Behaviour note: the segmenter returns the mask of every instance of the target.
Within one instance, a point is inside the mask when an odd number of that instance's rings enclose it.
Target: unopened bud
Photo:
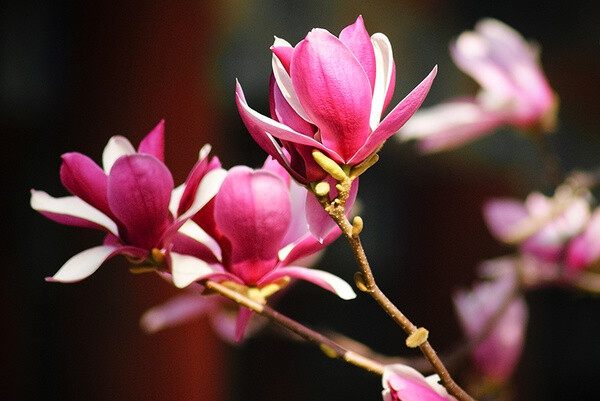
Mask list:
[[[357,272],[354,274],[354,278],[355,284],[360,291],[364,292],[368,292],[368,289],[364,280],[363,276],[361,272]]]
[[[330,186],[327,182],[321,181],[315,185],[314,190],[315,194],[320,197],[326,196],[329,194],[330,190]]]
[[[356,238],[361,232],[363,228],[363,221],[361,217],[359,216],[355,216],[352,223],[352,236]]]
[[[338,181],[342,181],[348,177],[344,172],[342,168],[333,160],[321,152],[317,150],[313,150],[312,155],[315,161],[325,172],[329,173],[332,177]]]
[[[320,347],[320,348],[326,356],[327,356],[331,358],[337,358],[340,356],[339,355],[334,349],[329,346],[325,344],[321,344]]]
[[[409,336],[407,338],[405,344],[410,348],[415,348],[420,346],[425,343],[428,339],[428,334],[429,334],[428,330],[422,327],[420,327]]]

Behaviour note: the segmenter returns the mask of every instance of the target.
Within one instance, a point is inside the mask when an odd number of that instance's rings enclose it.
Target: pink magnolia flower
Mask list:
[[[277,291],[282,280],[293,278],[306,280],[335,293],[343,299],[355,298],[355,293],[346,282],[328,272],[306,268],[301,260],[316,253],[340,235],[340,230],[336,227],[325,233],[322,243],[310,234],[306,211],[307,190],[290,179],[289,175],[275,162],[269,159],[262,169],[253,170],[245,166],[238,166],[230,169],[212,205],[212,213],[201,213],[183,227],[180,232],[205,243],[214,251],[211,258],[194,258],[194,263],[173,267],[173,281],[176,286],[183,288],[194,282],[209,279],[226,282],[262,302],[272,293],[273,285]],[[241,339],[253,311],[241,307],[236,324],[236,339]],[[186,249],[188,244],[178,238],[174,248],[193,256],[194,249]]]
[[[285,167],[295,180],[304,183],[315,182],[324,178],[326,174],[312,159],[312,150],[317,149],[339,164],[354,166],[365,160],[372,154],[413,115],[421,104],[429,90],[437,71],[437,67],[380,122],[384,110],[390,101],[394,90],[395,70],[391,46],[387,37],[379,32],[370,37],[364,26],[363,19],[359,16],[355,23],[343,29],[338,38],[324,29],[314,29],[295,47],[277,37],[272,47],[273,73],[270,91],[271,118],[261,115],[248,106],[239,82],[236,88],[236,101],[241,117],[253,138],[262,148]]]
[[[520,245],[522,251],[534,255],[544,261],[557,262],[561,261],[567,243],[585,228],[590,218],[589,194],[575,195],[558,190],[555,196],[550,198],[536,192],[529,195],[524,203],[513,199],[495,199],[488,202],[484,205],[484,215],[486,222],[492,233],[501,241]]]
[[[422,150],[427,151],[435,151],[455,147],[486,134],[504,125],[508,125],[532,132],[545,132],[553,130],[556,123],[557,99],[540,68],[538,47],[527,42],[518,32],[501,22],[490,18],[480,21],[475,27],[475,31],[462,33],[451,47],[451,55],[457,66],[476,80],[482,88],[476,97],[458,98],[419,112],[401,129],[399,136],[401,140],[417,139]]]
[[[31,190],[31,207],[49,218],[62,224],[99,229],[107,233],[103,244],[84,251],[70,258],[49,281],[72,282],[82,280],[95,272],[104,261],[118,254],[126,255],[137,261],[156,265],[164,261],[168,264],[185,264],[188,258],[171,251],[172,241],[180,227],[215,195],[226,174],[215,157],[210,162],[207,155],[211,147],[205,147],[186,184],[174,190],[173,178],[164,163],[164,124],[162,120],[141,142],[137,152],[126,138],[117,136],[111,138],[103,152],[103,169],[85,155],[78,153],[67,153],[63,155],[60,173],[62,183],[73,196],[55,198],[42,191]]]
[[[472,356],[478,370],[487,377],[502,382],[509,378],[517,364],[523,348],[526,324],[528,315],[526,303],[523,297],[519,296],[509,305],[488,335],[472,350]],[[496,314],[503,303],[515,289],[516,283],[516,274],[506,274],[492,281],[478,284],[472,292],[460,291],[454,297],[454,304],[463,329],[468,337],[475,338],[482,335],[491,318]]]
[[[426,378],[420,373],[414,369],[408,366],[399,364],[385,366],[382,378],[383,389],[382,394],[384,401],[450,401],[455,400],[439,382],[439,375],[433,375]]]

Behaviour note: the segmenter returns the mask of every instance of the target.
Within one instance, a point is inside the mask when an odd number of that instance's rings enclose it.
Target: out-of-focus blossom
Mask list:
[[[214,331],[223,339],[230,343],[236,343],[236,325],[238,306],[232,301],[224,297],[203,295],[204,287],[197,283],[193,283],[184,289],[182,293],[173,297],[165,302],[150,309],[144,313],[140,320],[140,325],[146,332],[151,333],[197,320],[204,317],[208,317]],[[248,337],[257,331],[268,321],[258,315],[250,320],[245,330],[245,336]],[[281,293],[279,291],[274,297]]]
[[[455,400],[439,382],[438,374],[426,377],[414,369],[408,366],[399,364],[385,366],[382,378],[383,389],[382,394],[384,401],[432,401]]]
[[[478,370],[489,379],[500,382],[507,380],[512,374],[522,352],[528,315],[526,303],[522,296],[518,296],[508,305],[487,336],[476,345],[472,352],[472,356]],[[484,334],[490,321],[498,312],[507,298],[511,297],[516,285],[516,274],[506,274],[492,281],[478,284],[471,292],[461,291],[454,296],[455,307],[464,331],[469,338],[476,338]]]
[[[173,268],[173,280],[176,286],[185,287],[195,281],[211,279],[225,283],[236,290],[260,302],[284,286],[291,277],[306,280],[337,294],[344,299],[355,298],[355,293],[345,281],[327,272],[303,267],[301,260],[316,253],[340,235],[340,230],[335,226],[325,235],[322,242],[310,235],[306,213],[307,190],[290,179],[289,175],[275,162],[268,160],[263,169],[253,170],[242,165],[230,169],[212,205],[212,213],[201,213],[179,230],[182,234],[206,243],[213,251],[212,257],[195,259],[195,266],[186,265],[181,269]],[[236,329],[236,339],[241,339],[253,311],[241,307],[238,317]],[[174,247],[180,252],[193,255],[195,243],[188,249],[183,237],[178,237]],[[210,236],[211,243],[207,242],[206,233]]]
[[[590,198],[587,192],[580,195],[574,195],[567,189],[559,188],[554,197],[550,198],[536,192],[529,195],[524,203],[514,199],[495,199],[488,202],[484,205],[484,217],[491,232],[501,241],[512,244],[519,244],[523,252],[534,255],[544,261],[559,262],[564,253],[565,247],[572,238],[582,232],[590,220]]]
[[[95,272],[104,261],[118,254],[126,255],[135,262],[153,267],[168,267],[177,263],[185,264],[188,258],[171,251],[172,241],[180,227],[215,195],[226,174],[216,158],[208,160],[209,146],[201,151],[200,158],[184,186],[174,190],[173,178],[164,163],[164,122],[161,121],[141,142],[137,152],[126,138],[119,136],[112,137],[103,151],[103,169],[85,155],[78,153],[63,154],[60,175],[62,183],[73,196],[55,198],[42,191],[31,190],[31,207],[49,218],[63,224],[100,229],[107,233],[103,245],[88,249],[70,258],[49,281],[72,282],[82,280]]]
[[[591,218],[582,234],[574,238],[570,243],[567,250],[565,263],[566,267],[570,272],[575,273],[593,266],[600,260],[600,209],[596,209],[593,213]]]
[[[476,80],[482,88],[476,97],[458,98],[419,112],[400,130],[399,137],[403,140],[418,139],[422,151],[436,151],[455,147],[486,134],[504,125],[509,125],[533,133],[552,131],[555,127],[558,101],[543,73],[539,61],[539,51],[538,47],[526,41],[518,32],[501,22],[493,19],[484,19],[475,25],[475,31],[462,33],[451,46],[451,55],[457,66]]]
[[[272,48],[273,75],[271,79],[270,92],[271,119],[266,117],[249,108],[239,83],[236,88],[236,99],[239,112],[251,135],[262,148],[285,167],[294,179],[302,183],[308,183],[322,180],[326,174],[312,159],[312,150],[319,150],[338,164],[354,166],[366,160],[415,113],[428,92],[436,73],[437,67],[380,122],[383,112],[391,99],[395,83],[395,67],[390,42],[384,34],[376,33],[370,37],[364,26],[363,18],[359,16],[355,23],[343,29],[338,38],[324,29],[314,29],[299,43],[294,47],[284,40],[276,38]]]

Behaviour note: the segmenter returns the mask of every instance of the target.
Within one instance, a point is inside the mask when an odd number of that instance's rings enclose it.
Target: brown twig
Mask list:
[[[341,359],[351,364],[379,375],[383,375],[383,365],[371,359],[345,348],[319,333],[261,303],[255,301],[232,289],[218,282],[207,280],[203,284],[206,288],[218,293],[230,299],[238,304],[251,310],[263,316],[289,330],[295,333],[307,341],[311,342],[319,346],[322,351],[329,357],[334,358]]]

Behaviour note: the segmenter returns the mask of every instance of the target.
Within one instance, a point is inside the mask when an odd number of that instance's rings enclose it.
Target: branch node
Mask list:
[[[416,348],[420,346],[425,343],[428,339],[429,331],[423,327],[419,327],[419,328],[412,333],[412,334],[407,337],[406,342],[407,347],[412,348]]]

